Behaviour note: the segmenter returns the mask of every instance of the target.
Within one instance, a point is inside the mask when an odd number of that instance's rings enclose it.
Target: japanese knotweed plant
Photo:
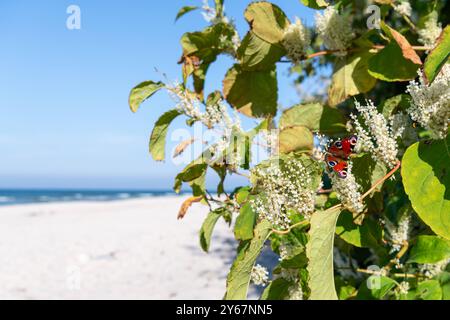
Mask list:
[[[134,113],[146,99],[164,88],[174,100],[174,106],[157,120],[150,138],[150,152],[155,160],[164,161],[168,127],[175,118],[184,117],[188,126],[200,125],[215,136],[208,141],[194,136],[180,143],[175,150],[174,158],[196,143],[203,149],[175,178],[174,191],[179,192],[185,182],[192,188],[192,196],[183,203],[178,218],[184,217],[193,203],[200,203],[210,210],[200,230],[199,242],[203,250],[209,251],[214,225],[223,218],[230,226],[239,245],[227,279],[226,299],[246,299],[250,284],[263,286],[262,299],[450,299],[450,294],[450,159],[448,127],[450,112],[450,67],[448,61],[450,49],[450,29],[440,12],[449,5],[446,1],[346,1],[300,0],[298,11],[307,6],[316,10],[315,27],[308,27],[300,19],[290,20],[277,4],[263,1],[250,3],[243,14],[250,28],[241,39],[232,19],[225,15],[223,0],[215,0],[213,5],[182,7],[176,18],[199,8],[208,25],[203,30],[185,33],[181,38],[182,57],[179,61],[183,82],[145,81],[132,89],[128,103]],[[278,108],[277,65],[290,63],[292,74],[298,74],[295,86],[301,86],[312,77],[321,76],[327,89],[283,111]],[[209,69],[219,55],[232,56],[234,63],[224,76],[221,89],[205,94],[205,83]],[[256,262],[264,246],[279,255],[278,266],[265,266]],[[374,3],[379,6],[378,28],[367,29],[367,7]],[[230,192],[226,180],[232,174],[243,175],[249,183]],[[208,170],[219,176],[218,188],[205,185]],[[253,118],[256,126],[247,131],[242,128],[241,117]],[[263,160],[254,158],[255,148],[263,148],[268,156]],[[322,70],[333,70],[331,76]]]

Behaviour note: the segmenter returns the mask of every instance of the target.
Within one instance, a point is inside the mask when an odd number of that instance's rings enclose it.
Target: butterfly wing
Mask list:
[[[325,158],[327,164],[333,171],[337,173],[337,175],[341,178],[345,178],[347,177],[347,173],[348,165],[346,161],[329,154],[327,154]]]
[[[357,137],[356,135],[352,135],[352,136],[333,142],[331,146],[329,147],[328,152],[332,155],[339,158],[346,160],[348,159],[350,155],[353,151],[356,145],[357,141]]]

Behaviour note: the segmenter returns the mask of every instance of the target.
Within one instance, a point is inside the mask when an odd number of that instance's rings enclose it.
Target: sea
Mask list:
[[[110,201],[128,199],[155,197],[163,196],[176,195],[172,190],[154,190],[150,191],[142,190],[65,190],[27,190],[23,189],[17,190],[4,190],[0,189],[0,206],[36,203],[67,202],[82,201]]]

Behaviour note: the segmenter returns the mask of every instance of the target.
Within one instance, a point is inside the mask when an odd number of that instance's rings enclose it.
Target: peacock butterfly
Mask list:
[[[356,135],[352,135],[352,136],[333,142],[329,147],[325,156],[325,160],[328,166],[341,178],[346,178],[347,176],[348,165],[347,161],[352,153],[356,145],[358,140]]]

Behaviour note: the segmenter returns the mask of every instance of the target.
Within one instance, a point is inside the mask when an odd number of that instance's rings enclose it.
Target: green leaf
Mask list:
[[[150,138],[149,149],[152,156],[154,160],[159,161],[163,161],[165,158],[165,150],[166,138],[169,126],[172,121],[181,114],[178,110],[174,109],[167,112],[162,115],[156,122]]]
[[[228,274],[227,281],[227,289],[224,298],[226,300],[243,300],[247,298],[247,294],[250,281],[250,275],[256,260],[260,253],[271,231],[271,225],[267,220],[263,220],[256,225],[254,232],[254,238],[250,241],[243,242],[238,250],[238,254],[231,267],[230,273]]]
[[[406,81],[413,79],[417,76],[418,65],[410,61],[403,58],[402,51],[396,42],[392,42],[374,56],[369,62],[369,67],[368,71],[371,76],[378,79],[389,82]]]
[[[381,246],[382,240],[382,230],[380,226],[374,222],[366,218],[361,225],[355,224],[353,220],[353,215],[348,211],[344,211],[339,217],[336,227],[336,234],[348,243],[361,248],[377,248]]]
[[[207,164],[205,163],[200,163],[198,164],[194,164],[188,167],[183,171],[182,180],[183,182],[187,182],[192,181],[196,179],[205,174],[207,168]]]
[[[445,27],[438,39],[434,48],[429,54],[426,59],[424,65],[424,71],[425,77],[430,85],[439,73],[445,63],[449,60],[450,52],[450,25]]]
[[[418,283],[418,287],[416,293],[416,297],[423,300],[441,300],[442,298],[442,290],[439,281],[435,280],[429,280]]]
[[[236,65],[228,71],[223,82],[223,93],[228,102],[241,113],[251,117],[261,117],[272,116],[276,114],[277,106],[278,92],[276,73],[275,68],[265,71],[245,71],[238,65]]]
[[[385,176],[387,172],[385,165],[380,162],[373,159],[369,153],[365,153],[355,156],[352,160],[353,166],[352,171],[355,177],[357,183],[361,186],[363,190],[367,190],[371,188],[377,181]],[[383,184],[380,184],[374,191],[380,191]]]
[[[294,284],[293,283],[283,278],[279,278],[274,280],[265,288],[260,298],[260,300],[283,300],[287,298],[289,294],[289,287]]]
[[[175,19],[175,21],[176,21],[183,16],[189,12],[200,8],[196,6],[183,6],[179,11]]]
[[[300,126],[286,128],[280,131],[279,136],[279,151],[282,153],[289,153],[295,151],[312,150],[314,143],[314,136],[308,128]]]
[[[219,209],[209,212],[209,213],[204,221],[200,230],[200,244],[202,249],[206,252],[210,251],[209,250],[211,239],[212,233],[218,219],[222,216],[224,208],[219,208]]]
[[[300,0],[300,2],[306,6],[311,8],[314,9],[322,9],[328,6],[329,4],[324,0]]]
[[[361,300],[381,300],[397,285],[396,281],[390,278],[383,276],[379,276],[373,275],[366,280],[362,282],[357,294],[356,299]],[[370,288],[368,287],[368,283],[370,283]]]
[[[441,286],[442,292],[442,299],[445,300],[450,300],[450,273],[448,272],[443,272],[438,276],[438,280]]]
[[[296,105],[284,111],[280,119],[280,128],[283,128],[293,126],[303,126],[314,132],[319,132],[323,134],[334,135],[332,134],[346,133],[346,122],[342,113],[337,109],[328,107],[318,103],[311,103],[305,104]]]
[[[247,200],[250,193],[251,187],[245,186],[247,187],[242,187],[236,190],[235,193],[235,197],[238,204],[240,205],[242,204]]]
[[[263,40],[250,31],[244,38],[238,50],[237,54],[239,59],[241,63],[242,69],[251,71],[254,70],[269,70],[273,68],[274,64],[280,60],[285,54],[285,50],[280,46],[272,44]]]
[[[409,255],[408,263],[419,263],[424,264],[428,263],[431,264],[439,262],[450,258],[450,241],[439,238],[440,237],[425,235],[418,236],[416,244],[412,248]]]
[[[404,111],[408,108],[409,108],[411,103],[411,99],[409,95],[405,94],[400,94],[385,100],[379,107],[380,111],[387,120],[390,116],[400,111]]]
[[[207,170],[207,166],[206,161],[210,155],[207,149],[201,156],[200,156],[189,164],[177,175],[175,179],[175,183],[173,188],[176,193],[178,193],[181,191],[182,183],[187,181],[191,187],[193,192],[193,196],[197,196],[204,195],[205,191],[205,179]]]
[[[249,240],[253,238],[253,232],[256,222],[257,214],[253,211],[250,203],[246,203],[241,207],[240,212],[236,219],[234,230],[235,238],[238,240]]]
[[[370,91],[375,86],[376,80],[368,72],[368,61],[374,55],[371,53],[367,51],[353,54],[353,55],[347,58],[346,57],[336,63],[334,74],[333,74],[330,87],[328,93],[330,106],[334,106],[342,102],[351,96]]]
[[[138,109],[143,102],[150,97],[159,90],[164,87],[164,83],[160,82],[146,81],[141,83],[132,89],[129,96],[129,105],[132,112],[137,112]]]
[[[247,8],[244,14],[246,19],[249,24],[252,31],[260,38],[270,43],[274,44],[278,43],[283,39],[284,31],[290,23],[284,12],[277,6],[271,3],[262,1],[263,2],[255,2],[250,4]]]
[[[310,277],[309,282],[309,287],[311,291],[310,300],[337,300],[337,295],[334,282],[333,257],[333,250],[335,230],[337,220],[341,211],[339,207],[335,207],[324,211],[318,211],[313,214],[311,220],[311,225],[309,233],[310,239],[306,246],[306,251],[309,262],[307,269]]]
[[[450,175],[448,172],[448,165],[450,162],[450,152],[448,147],[450,144],[450,134],[446,139],[427,143],[422,142],[414,144],[408,148],[403,157],[401,172],[405,189],[414,209],[422,220],[437,234],[447,239],[450,239]]]

